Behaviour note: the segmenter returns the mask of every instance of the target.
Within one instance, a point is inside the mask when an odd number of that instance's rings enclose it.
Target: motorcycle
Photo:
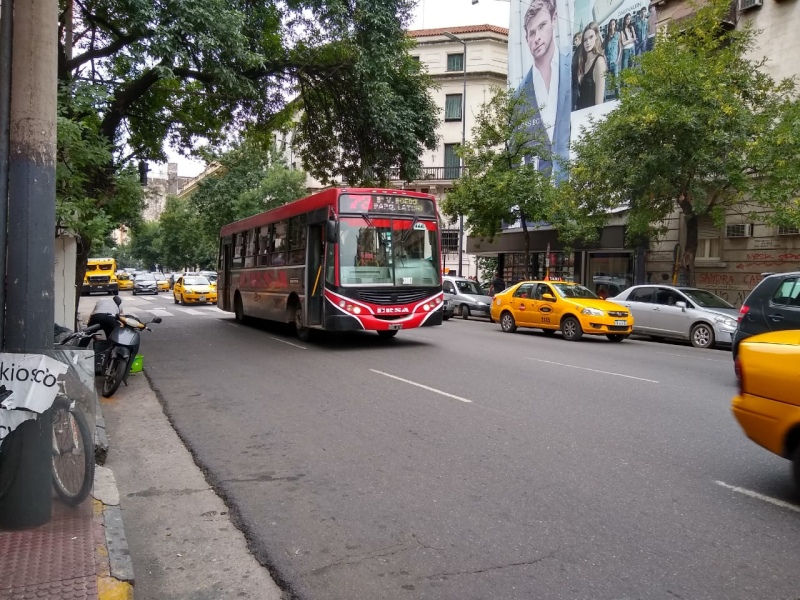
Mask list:
[[[151,323],[161,323],[162,318],[156,317],[146,324],[133,314],[119,314],[114,316],[117,321],[117,326],[112,332],[108,340],[108,346],[103,363],[103,379],[102,396],[107,398],[112,396],[117,390],[123,381],[127,384],[127,378],[138,351],[140,342],[140,330],[153,331],[147,326]],[[118,296],[114,296],[114,300],[118,306],[122,303]]]

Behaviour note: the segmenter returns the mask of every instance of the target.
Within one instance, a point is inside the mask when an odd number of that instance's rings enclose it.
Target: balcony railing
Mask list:
[[[416,181],[445,181],[454,180],[460,178],[462,170],[462,166],[453,166],[451,167],[423,167],[421,175]],[[399,169],[391,171],[390,178],[391,181],[401,181]]]

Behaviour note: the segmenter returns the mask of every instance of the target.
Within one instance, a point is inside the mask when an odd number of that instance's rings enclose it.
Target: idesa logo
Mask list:
[[[379,314],[402,314],[410,312],[409,308],[405,307],[401,308],[394,308],[388,307],[390,308],[377,308],[376,313]]]

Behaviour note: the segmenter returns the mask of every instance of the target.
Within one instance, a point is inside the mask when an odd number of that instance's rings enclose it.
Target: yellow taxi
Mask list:
[[[128,273],[124,272],[117,273],[118,288],[120,291],[127,290],[132,290],[134,284],[133,279]]]
[[[578,341],[585,335],[604,335],[613,342],[620,342],[630,335],[635,320],[628,309],[620,305],[600,298],[587,288],[575,283],[552,280],[539,281],[524,281],[510,287],[492,297],[491,318],[500,324],[504,332],[512,333],[519,327],[538,328],[551,335],[560,330],[564,339],[570,341]]]
[[[156,279],[158,291],[169,291],[170,289],[169,279],[161,272],[152,272],[152,274]]]
[[[740,343],[736,360],[736,368],[740,378],[740,392],[732,401],[733,414],[748,438],[776,455],[792,460],[795,483],[800,487],[800,391],[800,330],[783,330],[758,335],[747,338]]]
[[[217,303],[217,294],[216,287],[212,287],[209,281],[205,276],[199,275],[187,275],[178,276],[173,287],[173,296],[175,304],[202,303]]]

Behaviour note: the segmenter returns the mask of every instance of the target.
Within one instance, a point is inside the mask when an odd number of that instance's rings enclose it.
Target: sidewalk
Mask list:
[[[70,507],[62,503],[54,494],[52,500],[52,518],[48,523],[36,528],[18,531],[0,531],[0,600],[44,599],[61,600],[133,600],[134,575],[119,507],[119,495],[113,475],[109,469],[98,464],[92,494],[78,507]],[[97,405],[95,440],[95,456],[103,462],[108,449],[104,420],[99,401]]]

